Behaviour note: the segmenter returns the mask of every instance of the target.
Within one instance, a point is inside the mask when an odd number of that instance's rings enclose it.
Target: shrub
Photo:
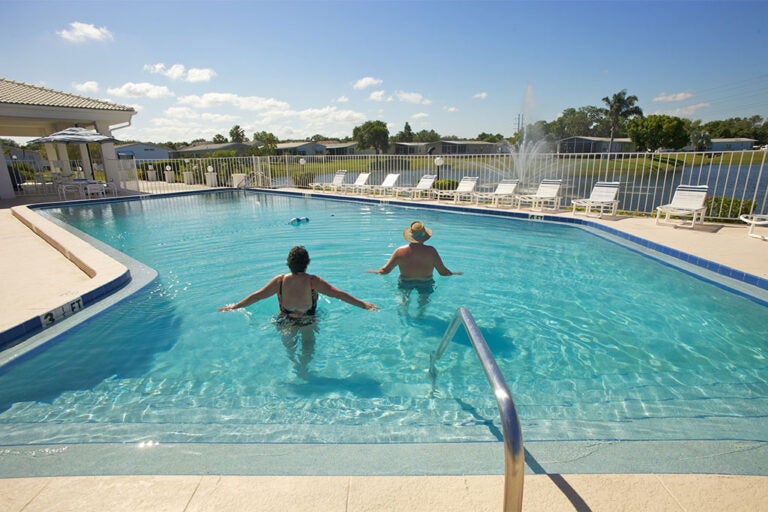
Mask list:
[[[310,183],[314,182],[315,176],[315,172],[304,171],[306,172],[298,172],[293,174],[292,178],[294,183],[296,187],[301,188],[309,188]]]
[[[704,201],[707,208],[707,216],[731,219],[738,219],[741,214],[750,214],[754,207],[754,201],[750,200],[743,200],[727,197],[709,197]]]
[[[433,188],[440,190],[457,190],[459,182],[455,180],[442,179],[440,180],[436,180],[433,185]]]

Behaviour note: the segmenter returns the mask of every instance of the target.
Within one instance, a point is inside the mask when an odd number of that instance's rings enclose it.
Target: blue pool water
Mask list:
[[[526,441],[727,439],[767,441],[768,398],[768,317],[765,306],[701,280],[582,229],[568,226],[395,206],[331,201],[258,193],[226,192],[53,208],[45,212],[153,267],[160,276],[146,289],[57,338],[44,352],[0,372],[0,436],[5,444],[96,443],[154,441],[165,443],[412,443],[498,441],[500,433],[496,404],[465,334],[459,333],[440,361],[434,384],[428,375],[429,360],[459,305],[471,310],[513,392]],[[309,269],[334,285],[381,307],[380,312],[369,312],[322,296],[317,338],[306,376],[299,375],[271,318],[278,306],[274,297],[240,311],[219,314],[217,307],[240,299],[283,271],[288,250],[298,244],[306,246],[312,259]],[[425,308],[402,302],[395,274],[381,276],[364,272],[382,265],[394,248],[403,244],[402,229],[418,218],[435,232],[430,243],[439,249],[447,266],[465,275],[436,278],[437,288]],[[310,222],[292,225],[289,219],[306,216]]]

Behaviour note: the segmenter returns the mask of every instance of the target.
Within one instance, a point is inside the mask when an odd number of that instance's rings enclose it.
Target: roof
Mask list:
[[[255,142],[248,142],[238,143],[234,142],[220,143],[206,143],[188,146],[176,151],[180,153],[187,152],[204,152],[235,149],[242,149],[250,147],[260,147],[261,143],[257,141]]]
[[[135,112],[134,108],[106,101],[94,99],[69,93],[54,90],[21,82],[0,78],[0,103],[23,105],[80,108],[96,110],[107,110]]]
[[[585,140],[597,142],[609,142],[611,139],[608,137],[579,136],[578,136],[565,137],[567,138],[560,139],[560,142],[573,139]],[[631,138],[614,138],[614,142],[632,142]]]
[[[757,139],[748,138],[736,137],[734,138],[713,138],[712,137],[711,142],[753,142],[751,143],[757,142]]]
[[[302,142],[291,142],[279,143],[275,146],[279,149],[283,149],[299,147],[310,145],[318,144],[312,141],[304,141]]]

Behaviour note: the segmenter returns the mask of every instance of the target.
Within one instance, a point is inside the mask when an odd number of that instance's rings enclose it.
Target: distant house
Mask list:
[[[746,138],[713,138],[711,141],[711,151],[733,151],[752,150],[758,140]]]
[[[557,144],[557,153],[607,153],[609,150],[610,138],[604,137],[595,137],[575,136],[559,140]],[[611,152],[615,153],[636,152],[636,145],[628,138],[615,138],[611,147]]]
[[[326,147],[321,144],[310,141],[303,142],[294,142],[278,143],[276,147],[276,155],[303,155],[308,156],[325,154]]]
[[[169,159],[169,150],[167,147],[159,145],[146,143],[135,143],[133,144],[129,144],[117,146],[115,148],[117,155],[119,159],[140,159],[162,160]]]
[[[347,155],[351,155],[355,154],[355,149],[357,145],[355,142],[351,142],[341,143],[337,141],[320,141],[319,144],[325,147],[325,154],[336,156]]]
[[[208,143],[198,144],[170,152],[171,158],[194,158],[211,156],[220,151],[234,151],[234,156],[244,156],[251,148],[260,148],[263,144],[257,140],[253,142],[239,143]]]
[[[467,140],[443,140],[434,142],[396,142],[394,150],[395,154],[406,155],[458,154],[492,154],[498,152],[499,148],[499,144],[481,141]]]

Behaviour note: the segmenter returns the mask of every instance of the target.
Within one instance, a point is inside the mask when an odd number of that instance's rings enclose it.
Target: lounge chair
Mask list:
[[[400,174],[388,174],[380,185],[373,185],[366,188],[364,192],[376,195],[387,195],[394,191],[395,185],[399,178]]]
[[[366,185],[367,181],[370,176],[369,172],[359,173],[354,183],[350,184],[341,184],[338,190],[344,193],[350,192],[355,193],[359,191],[362,192],[362,190]]]
[[[670,216],[683,217],[691,216],[691,220],[690,225],[686,225],[685,220],[680,223],[676,223],[676,227],[684,227],[693,229],[697,223],[699,224],[703,223],[707,208],[705,205],[705,201],[709,188],[705,185],[679,185],[675,191],[671,202],[657,207],[656,224],[659,224],[661,213],[665,214],[664,223],[670,223]]]
[[[509,200],[510,206],[514,206],[516,197],[516,189],[519,183],[519,179],[502,179],[493,192],[476,192],[472,194],[477,204],[482,200],[489,200],[491,205],[495,207],[502,205],[505,199]]]
[[[559,195],[560,189],[562,183],[562,179],[543,179],[540,184],[535,194],[527,195],[518,195],[516,199],[520,208],[524,202],[530,205],[531,210],[536,210],[540,211],[544,209],[545,204],[551,203],[553,211],[560,208],[561,199]]]
[[[432,187],[437,176],[433,174],[429,174],[423,176],[415,187],[395,187],[395,195],[403,195],[407,194],[409,199],[420,199],[423,195],[428,200],[433,194]]]
[[[344,184],[344,180],[346,176],[347,170],[338,170],[335,174],[333,179],[331,183],[324,182],[320,182],[310,183],[309,186],[314,190],[338,190],[338,186],[339,187]]]
[[[584,199],[573,199],[572,204],[573,208],[572,215],[576,215],[576,208],[584,208],[586,217],[594,217],[591,213],[593,209],[599,208],[599,213],[596,217],[601,218],[606,208],[610,208],[611,215],[615,217],[618,206],[618,200],[616,199],[620,186],[620,182],[602,182],[598,181],[594,186],[589,197]]]
[[[749,225],[748,236],[759,239],[764,240],[768,240],[768,235],[759,235],[754,233],[755,226],[768,226],[768,214],[753,214],[751,215],[741,215],[739,220],[741,220]]]
[[[463,177],[459,183],[457,189],[453,190],[435,190],[435,197],[439,200],[444,197],[449,198],[453,198],[454,203],[458,203],[461,199],[466,198],[470,200],[472,199],[475,187],[479,178],[477,177]]]

